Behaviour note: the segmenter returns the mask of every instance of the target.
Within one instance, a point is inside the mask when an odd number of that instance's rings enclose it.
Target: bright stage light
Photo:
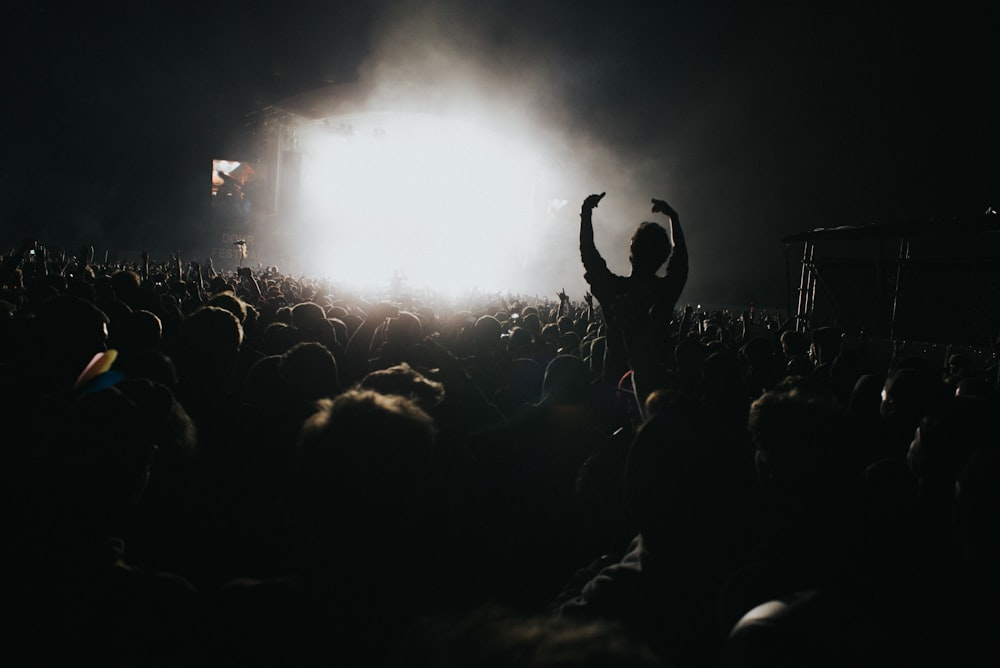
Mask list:
[[[308,269],[336,279],[366,285],[386,284],[395,271],[404,273],[412,286],[456,294],[474,286],[486,290],[518,289],[534,247],[543,240],[554,200],[555,167],[532,139],[502,133],[488,125],[443,116],[397,113],[371,113],[340,117],[298,129],[298,139],[302,148],[300,210],[307,247],[299,250],[311,259]]]

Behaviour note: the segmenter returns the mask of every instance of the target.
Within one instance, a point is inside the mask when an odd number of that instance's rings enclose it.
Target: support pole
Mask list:
[[[800,283],[798,291],[798,300],[795,327],[796,331],[805,331],[813,308],[813,300],[815,293],[815,280],[813,268],[814,244],[810,241],[804,241],[800,278]]]
[[[910,246],[909,241],[905,236],[901,238],[898,258],[894,292],[890,330],[890,340],[895,342],[899,333],[900,300],[903,292],[904,270],[908,262],[910,255]]]

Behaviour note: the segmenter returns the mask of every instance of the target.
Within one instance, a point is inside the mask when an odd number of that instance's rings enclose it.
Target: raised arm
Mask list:
[[[570,315],[571,307],[570,308],[569,298],[564,289],[562,289],[557,295],[560,300],[560,304],[558,310],[558,316],[561,317],[564,315]]]
[[[677,212],[664,200],[651,199],[653,205],[652,212],[665,214],[670,221],[670,227],[669,229],[673,248],[687,254],[687,249]]]
[[[248,302],[256,307],[262,295],[262,292],[259,285],[254,277],[251,269],[247,267],[240,267],[237,272],[241,288],[246,292]],[[199,275],[199,280],[201,280],[201,270],[199,265],[198,269]]]
[[[667,261],[667,271],[683,271],[686,277],[688,266],[688,254],[686,244],[677,212],[665,201],[653,198],[652,203],[652,212],[665,214],[670,222],[669,230],[672,246],[671,253]]]
[[[5,257],[0,265],[0,287],[9,287],[9,284],[15,275],[16,271],[30,251],[37,247],[37,242],[32,239],[26,239],[23,244],[20,250]]]
[[[594,241],[594,233],[592,219],[592,213],[606,193],[589,195],[584,201],[581,208],[580,243],[581,258],[587,273],[601,269],[606,269],[606,264],[596,248]]]

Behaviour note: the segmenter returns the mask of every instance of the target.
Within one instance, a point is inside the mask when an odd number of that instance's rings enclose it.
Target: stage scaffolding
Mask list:
[[[822,324],[836,325],[849,334],[887,339],[893,342],[922,341],[934,343],[984,345],[1000,333],[1000,234],[1000,217],[990,208],[984,215],[946,220],[918,221],[814,229],[781,239],[786,249],[789,312],[795,312],[795,329],[801,331]],[[791,258],[794,247],[801,246],[797,290],[792,284]],[[853,260],[820,253],[823,249],[833,246],[855,253]]]

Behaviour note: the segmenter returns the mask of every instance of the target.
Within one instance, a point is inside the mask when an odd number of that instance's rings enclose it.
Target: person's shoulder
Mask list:
[[[589,267],[583,276],[588,283],[593,284],[596,282],[606,282],[608,281],[622,278],[613,273],[606,265],[601,265],[599,266]]]
[[[605,285],[613,286],[617,289],[627,288],[633,281],[633,277],[629,276],[622,276],[615,273],[605,267],[603,271],[601,271],[597,277]],[[589,271],[585,278],[595,273]],[[587,278],[588,282],[592,284],[595,282]]]
[[[245,597],[268,596],[293,596],[298,594],[299,588],[295,577],[291,575],[265,579],[261,579],[245,577],[237,578],[225,582],[215,593],[216,598],[224,598],[241,599]]]
[[[189,580],[178,574],[121,564],[115,569],[114,576],[106,585],[107,601],[113,601],[122,607],[117,613],[127,614],[135,629],[161,629],[157,633],[173,633],[188,634],[194,632],[192,627],[203,612],[204,600],[201,593]]]
[[[679,284],[686,282],[688,274],[688,269],[686,263],[682,266],[675,264],[667,267],[666,273],[662,276],[656,276],[657,285],[663,289],[668,289],[676,287]]]
[[[151,595],[162,596],[179,600],[200,598],[201,593],[191,582],[181,575],[170,572],[156,570],[123,563],[119,563],[114,570],[116,581],[127,587],[137,590],[142,590]]]
[[[267,579],[242,578],[231,580],[220,587],[210,598],[212,609],[235,619],[241,619],[244,623],[249,625],[263,619],[272,619],[276,616],[288,616],[314,607],[314,603],[298,584],[294,575]]]

